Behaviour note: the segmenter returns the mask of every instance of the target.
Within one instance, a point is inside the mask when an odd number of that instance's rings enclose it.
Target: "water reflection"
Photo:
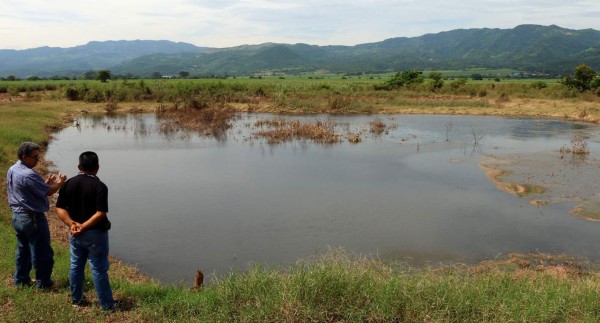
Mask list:
[[[77,120],[79,125],[57,132],[46,156],[71,177],[76,173],[77,156],[81,151],[94,150],[99,154],[101,165],[99,176],[109,187],[112,253],[164,282],[191,281],[197,267],[208,273],[224,273],[230,270],[243,270],[249,262],[284,265],[326,249],[329,245],[416,263],[446,261],[475,261],[514,251],[561,252],[600,259],[596,224],[568,214],[582,202],[562,195],[565,191],[592,199],[598,194],[598,128],[591,125],[541,119],[405,115],[378,117],[390,127],[378,134],[370,131],[374,116],[279,116],[252,114],[242,116],[227,132],[225,137],[215,138],[179,129],[163,130],[153,115],[85,116]],[[363,133],[362,141],[357,144],[344,140],[332,145],[315,144],[308,140],[296,140],[270,145],[266,139],[255,136],[256,121],[275,119],[334,122],[338,133]],[[503,179],[508,181],[538,180],[560,195],[556,198],[542,194],[534,198],[548,202],[543,208],[529,204],[529,199],[516,197],[500,190],[487,179],[479,164],[489,156],[514,163],[498,165],[512,171]],[[567,164],[558,151],[576,135],[589,137],[590,153],[583,164]]]

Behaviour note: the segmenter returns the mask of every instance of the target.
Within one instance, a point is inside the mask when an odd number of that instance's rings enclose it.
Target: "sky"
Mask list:
[[[600,29],[600,0],[588,0],[386,0],[355,1],[349,0],[220,0],[18,0],[0,0],[0,49],[25,49],[45,46],[56,47],[73,47],[93,41],[120,40],[165,40],[190,43],[197,46],[221,48],[270,42],[291,44],[300,43],[315,45],[352,45],[382,41],[393,37],[413,37],[457,29],[480,28],[511,28],[523,24],[555,25],[571,29]]]

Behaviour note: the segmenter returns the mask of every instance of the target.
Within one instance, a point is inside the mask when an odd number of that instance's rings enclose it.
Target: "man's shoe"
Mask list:
[[[72,305],[75,307],[86,307],[90,305],[90,303],[86,298],[82,298],[82,299],[78,301],[72,300]]]
[[[21,282],[15,283],[16,288],[25,288],[30,287],[32,286],[32,282],[31,281],[29,282]]]
[[[58,286],[55,282],[51,282],[53,283],[47,286],[37,286],[36,284],[36,288],[41,291],[52,291],[57,289],[58,287]]]
[[[124,308],[124,304],[122,300],[115,300],[113,306],[105,308],[102,309],[104,310],[113,312],[117,311],[125,309]]]

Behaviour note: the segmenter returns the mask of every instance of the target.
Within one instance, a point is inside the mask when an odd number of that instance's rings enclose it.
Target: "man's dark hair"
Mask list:
[[[99,161],[98,156],[95,152],[90,151],[86,151],[86,152],[81,153],[79,157],[79,166],[80,170],[85,171],[93,171],[97,169],[99,165]]]
[[[40,148],[36,143],[30,142],[25,142],[21,143],[18,149],[18,159],[20,159],[24,156],[30,156],[33,152],[37,150],[38,150],[39,152]]]

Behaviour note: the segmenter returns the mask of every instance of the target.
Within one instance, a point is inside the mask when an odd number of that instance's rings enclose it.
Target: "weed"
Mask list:
[[[80,99],[80,94],[77,88],[73,86],[70,86],[65,89],[65,95],[68,100],[75,101]]]
[[[485,135],[477,131],[476,130],[476,129],[472,127],[471,129],[471,133],[473,137],[473,146],[476,147],[477,147]]]
[[[335,123],[330,121],[302,122],[298,120],[290,120],[274,119],[272,120],[260,120],[255,123],[255,127],[267,127],[272,129],[260,130],[253,134],[257,137],[266,138],[269,144],[276,144],[296,140],[310,140],[317,143],[327,144],[331,144],[340,142],[341,136],[335,132]]]
[[[377,135],[381,135],[385,130],[386,129],[386,125],[380,118],[376,118],[376,119],[370,122],[369,123],[370,128],[370,132]]]
[[[116,102],[112,101],[108,101],[105,105],[104,110],[108,113],[113,113],[118,109],[118,105]]]
[[[105,96],[103,91],[99,88],[97,87],[92,87],[84,94],[83,98],[86,102],[97,103],[103,102],[105,100]]]
[[[535,81],[530,84],[531,87],[535,89],[543,89],[547,87],[548,86],[546,82],[540,81]]]
[[[354,133],[350,131],[348,131],[347,134],[347,138],[350,143],[354,143],[355,144],[361,142],[362,140],[360,132],[356,133]]]
[[[510,100],[510,98],[508,94],[502,91],[496,100],[497,103],[502,103],[509,102]]]
[[[260,87],[255,91],[255,95],[259,97],[263,97],[266,96],[266,92],[264,91],[262,87]]]
[[[446,132],[446,141],[449,141],[449,134],[452,129],[454,125],[455,124],[451,121],[449,121],[445,124]]]
[[[352,99],[348,97],[338,96],[332,96],[328,101],[329,108],[333,111],[337,111],[345,109],[351,106],[352,104]]]
[[[566,154],[581,155],[586,155],[590,153],[588,145],[584,138],[580,136],[575,136],[571,141],[571,145],[570,147],[566,146],[566,145],[560,148],[561,158]]]
[[[195,101],[184,103],[184,107],[180,108],[177,100],[170,109],[164,105],[160,105],[156,110],[156,116],[161,119],[173,122],[187,129],[195,130],[204,135],[211,135],[218,136],[224,134],[225,131],[231,127],[232,120],[237,117],[237,111],[229,105],[221,104],[211,104],[210,106],[198,105]],[[173,124],[169,126],[165,126],[160,130],[167,131],[172,131]]]

